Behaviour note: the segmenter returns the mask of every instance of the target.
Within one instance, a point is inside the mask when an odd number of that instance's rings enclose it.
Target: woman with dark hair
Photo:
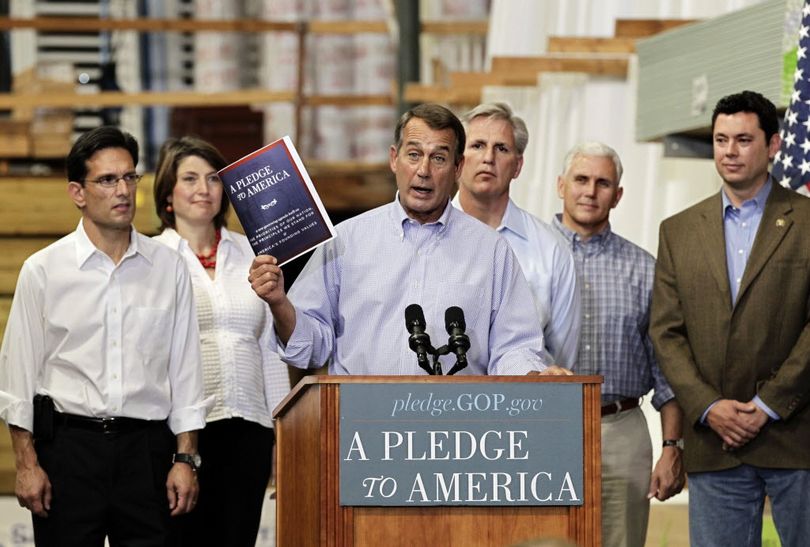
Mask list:
[[[162,231],[155,239],[178,251],[186,260],[191,276],[200,331],[205,395],[214,402],[205,429],[200,432],[199,443],[200,463],[198,473],[200,492],[197,508],[178,522],[182,545],[209,545],[254,546],[259,528],[262,504],[271,472],[274,439],[271,411],[290,389],[287,368],[269,348],[272,319],[268,307],[252,290],[246,277],[254,255],[245,235],[226,230],[227,198],[217,172],[228,164],[218,150],[205,141],[192,137],[167,140],[161,149],[155,181],[154,196]]]

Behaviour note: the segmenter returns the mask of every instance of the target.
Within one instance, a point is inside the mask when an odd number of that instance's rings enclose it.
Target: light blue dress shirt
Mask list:
[[[520,208],[510,199],[497,231],[505,238],[514,252],[535,298],[535,306],[544,334],[546,349],[555,359],[555,363],[568,368],[573,368],[576,362],[581,326],[581,301],[573,255],[566,244],[552,228],[541,220]],[[462,210],[458,195],[453,201],[454,206]]]
[[[752,199],[744,201],[739,208],[734,207],[724,191],[721,191],[723,210],[723,217],[726,252],[727,269],[731,293],[731,305],[735,304],[743,275],[764,210],[765,204],[772,188],[770,178]]]
[[[727,270],[731,295],[731,305],[735,305],[741,282],[765,208],[765,204],[772,188],[772,182],[770,177],[755,196],[749,200],[744,201],[739,208],[733,206],[725,192],[721,190]],[[780,417],[757,396],[752,400],[771,418],[776,420]],[[701,421],[704,421],[709,411],[716,403],[712,403],[704,413]]]
[[[445,309],[458,305],[464,312],[471,346],[467,353],[469,364],[460,374],[486,374],[517,375],[544,368],[553,361],[545,351],[542,332],[534,309],[531,291],[507,242],[491,229],[448,204],[438,222],[422,225],[409,218],[396,199],[391,203],[372,210],[337,225],[337,238],[318,248],[292,287],[289,297],[296,309],[296,327],[285,347],[279,344],[278,351],[284,361],[299,368],[318,367],[329,361],[329,374],[382,375],[426,374],[418,365],[415,353],[409,348],[404,311],[409,304],[418,304],[423,308],[427,325],[426,330],[434,347],[444,345],[448,338],[444,323]],[[455,355],[440,358],[445,374],[455,362]]]

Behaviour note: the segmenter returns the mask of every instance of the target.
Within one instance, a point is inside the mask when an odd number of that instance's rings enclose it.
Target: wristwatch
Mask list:
[[[183,463],[187,464],[196,472],[202,464],[202,459],[198,453],[193,454],[187,453],[175,453],[172,459],[172,463]]]
[[[662,444],[663,447],[673,446],[678,448],[682,450],[684,449],[684,442],[682,438],[678,438],[680,439],[665,439]]]

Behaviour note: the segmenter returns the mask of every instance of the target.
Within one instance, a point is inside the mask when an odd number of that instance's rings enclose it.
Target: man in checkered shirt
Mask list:
[[[681,431],[682,413],[656,361],[648,332],[650,304],[656,260],[647,252],[611,231],[609,213],[618,204],[624,192],[620,184],[623,168],[617,153],[609,146],[596,142],[587,142],[574,146],[566,156],[563,171],[557,180],[558,195],[563,201],[563,212],[554,218],[553,225],[567,241],[574,255],[581,295],[582,323],[577,363],[572,369],[577,374],[605,376],[602,392],[602,528],[604,547],[641,546],[645,544],[650,498],[664,500],[679,492],[684,484]],[[651,439],[639,399],[653,389],[652,405],[660,412],[664,444],[661,456],[653,469]]]

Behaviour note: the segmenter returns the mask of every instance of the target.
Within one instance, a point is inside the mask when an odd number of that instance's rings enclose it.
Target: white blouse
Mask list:
[[[268,306],[253,291],[248,281],[248,274],[254,255],[246,236],[223,228],[216,258],[215,276],[212,280],[186,241],[174,229],[167,229],[154,238],[179,252],[184,258],[190,271],[199,325],[205,394],[206,398],[215,397],[214,405],[207,417],[208,422],[235,417],[258,423],[266,427],[272,427],[271,412],[290,390],[288,368],[271,349],[272,317]]]

